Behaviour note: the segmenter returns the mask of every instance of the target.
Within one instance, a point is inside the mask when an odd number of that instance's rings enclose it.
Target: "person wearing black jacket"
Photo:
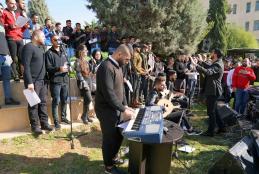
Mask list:
[[[64,43],[67,44],[67,53],[69,58],[74,56],[73,40],[72,35],[73,31],[72,24],[71,20],[66,20],[66,25],[67,26],[63,27],[62,31],[64,34],[64,36],[66,36],[64,40]]]
[[[81,25],[80,23],[76,23],[76,27],[72,33],[72,37],[74,49],[76,50],[78,46],[82,44],[86,44],[86,35],[82,29],[81,30]]]
[[[176,88],[180,89],[181,86],[184,86],[183,91],[181,92],[185,93],[186,85],[186,73],[188,70],[184,62],[185,56],[186,55],[180,54],[174,65],[174,68],[177,74],[177,79],[175,83]]]
[[[221,118],[217,113],[216,115],[216,109],[217,101],[218,97],[222,95],[223,90],[222,89],[221,82],[223,75],[224,67],[222,59],[223,53],[218,49],[214,49],[211,54],[212,64],[210,65],[206,63],[202,60],[201,56],[198,56],[199,65],[193,58],[191,58],[192,64],[197,67],[196,68],[199,72],[205,74],[206,78],[204,95],[206,96],[207,102],[207,113],[209,117],[209,123],[208,130],[202,135],[214,137],[214,130],[217,122],[218,129],[217,133],[222,133],[226,131],[223,122]]]
[[[116,50],[110,57],[101,64],[97,71],[96,79],[97,81],[97,88],[95,102],[95,110],[98,120],[99,118],[102,134],[102,149],[103,157],[105,168],[105,173],[114,174],[121,174],[122,172],[115,166],[117,154],[120,148],[123,138],[117,125],[121,121],[125,121],[131,119],[134,115],[133,110],[127,107],[126,99],[124,89],[124,84],[123,75],[121,67],[129,62],[131,55],[129,50],[126,45],[122,44]]]
[[[37,134],[41,134],[43,129],[44,130],[52,131],[52,127],[48,123],[47,107],[46,103],[47,93],[47,86],[45,80],[46,73],[44,57],[44,52],[43,48],[45,39],[44,33],[40,30],[35,30],[32,35],[32,42],[25,45],[22,51],[22,61],[24,68],[24,82],[25,88],[36,92],[40,99],[41,100],[39,104],[32,106],[32,107],[28,105],[29,118],[32,132]],[[40,119],[41,128],[39,128],[39,121]]]
[[[70,124],[70,121],[66,118],[67,116],[67,110],[68,88],[68,83],[69,79],[68,74],[68,70],[67,59],[64,52],[65,52],[61,45],[58,44],[59,36],[55,35],[51,37],[52,47],[45,53],[46,67],[47,71],[50,82],[50,89],[52,100],[52,114],[54,122],[55,128],[59,130],[60,126],[58,119],[58,107],[60,100],[61,102],[61,122],[66,124]]]

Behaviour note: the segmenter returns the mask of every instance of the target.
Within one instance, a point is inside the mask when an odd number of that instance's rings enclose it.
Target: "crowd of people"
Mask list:
[[[152,42],[143,43],[133,36],[124,37],[120,36],[115,25],[109,30],[105,25],[101,30],[96,26],[93,30],[87,25],[83,31],[80,23],[76,23],[73,29],[71,20],[66,20],[66,26],[62,28],[62,24],[58,22],[53,24],[50,18],[45,19],[45,25],[41,26],[38,22],[39,15],[33,13],[28,23],[23,26],[17,26],[16,21],[19,16],[27,17],[25,9],[24,0],[6,0],[6,10],[0,3],[0,61],[5,100],[6,105],[17,105],[21,103],[12,98],[10,83],[11,76],[17,81],[24,79],[25,88],[36,92],[41,100],[40,104],[33,106],[28,105],[28,111],[32,132],[39,134],[44,130],[52,131],[54,129],[49,125],[46,105],[47,95],[47,84],[49,84],[52,100],[52,114],[55,129],[60,129],[60,123],[70,124],[66,112],[68,96],[69,71],[72,67],[76,74],[77,84],[84,101],[81,119],[84,124],[94,121],[88,115],[90,103],[94,100],[91,95],[95,94],[95,113],[100,122],[103,135],[103,155],[107,173],[112,173],[117,170],[114,166],[119,148],[123,138],[115,125],[120,121],[132,118],[135,112],[130,108],[158,105],[159,100],[165,98],[170,99],[170,102],[179,104],[180,108],[174,110],[165,118],[176,123],[181,122],[181,127],[190,135],[199,135],[203,132],[193,128],[188,117],[193,115],[190,108],[197,92],[203,93],[207,100],[207,113],[209,117],[209,125],[207,131],[202,134],[208,136],[214,136],[216,127],[218,127],[217,134],[226,132],[225,126],[220,116],[217,112],[217,102],[222,95],[225,103],[229,104],[232,97],[234,98],[234,109],[241,114],[245,114],[246,106],[249,99],[248,89],[254,81],[259,81],[259,58],[252,64],[247,57],[240,62],[235,59],[224,58],[222,51],[216,48],[209,54],[190,55],[180,51],[173,56],[165,58],[155,55],[152,49]],[[69,63],[72,56],[76,56],[76,60],[73,66]],[[59,103],[61,107],[61,119],[59,122],[58,109]],[[109,56],[106,60],[102,56],[102,52],[108,52]],[[89,56],[90,60],[84,59]]]
[[[39,30],[43,32],[44,36],[43,50],[45,63],[43,68],[47,71],[52,100],[52,111],[56,129],[60,127],[58,123],[57,109],[60,102],[62,110],[62,121],[69,123],[66,117],[66,108],[68,93],[68,66],[69,58],[74,56],[78,58],[74,64],[79,88],[81,93],[84,98],[84,109],[82,117],[83,122],[87,124],[91,119],[88,117],[89,105],[92,100],[91,93],[95,92],[96,88],[96,82],[95,75],[99,66],[104,60],[101,53],[108,52],[111,56],[120,44],[124,44],[128,46],[132,54],[132,59],[123,68],[125,94],[128,105],[136,108],[142,105],[149,105],[148,101],[149,93],[152,93],[156,76],[165,77],[165,88],[174,93],[176,98],[183,108],[187,108],[192,101],[198,83],[198,90],[203,89],[206,94],[207,89],[206,83],[212,84],[208,79],[204,79],[205,76],[198,72],[194,61],[202,62],[211,64],[210,55],[190,55],[180,52],[173,57],[162,58],[154,54],[152,50],[152,42],[143,43],[133,36],[124,37],[120,36],[115,25],[111,26],[110,32],[108,27],[104,26],[101,30],[97,27],[92,29],[87,25],[83,31],[80,23],[76,23],[73,29],[71,20],[66,20],[66,26],[62,27],[61,22],[52,23],[51,19],[45,18],[45,25],[41,26],[38,21],[39,17],[38,14],[32,14],[30,20],[26,13],[24,0],[6,0],[6,9],[1,3],[1,23],[0,27],[1,45],[0,49],[1,61],[1,68],[5,100],[5,104],[16,105],[20,102],[13,100],[10,88],[10,82],[11,76],[17,81],[24,77],[26,83],[27,73],[34,73],[30,70],[24,68],[28,60],[28,52],[32,52],[33,48],[26,49],[33,39],[33,32]],[[246,57],[241,63],[235,59],[231,60],[227,58],[224,61],[224,69],[223,78],[218,85],[222,85],[222,92],[226,103],[229,104],[231,96],[236,96],[234,102],[234,109],[239,113],[244,114],[248,96],[247,90],[252,82],[259,79],[259,60],[257,59],[255,64],[251,70],[251,61]],[[28,23],[23,26],[16,26],[16,20],[20,15],[29,19]],[[91,57],[90,61],[83,60],[86,55]],[[221,91],[216,94],[220,95]]]

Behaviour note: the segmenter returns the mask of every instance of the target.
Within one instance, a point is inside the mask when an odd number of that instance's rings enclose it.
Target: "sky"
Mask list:
[[[66,19],[71,19],[72,21],[72,25],[74,26],[76,22],[80,22],[83,26],[85,21],[89,23],[94,20],[97,21],[97,17],[96,19],[95,14],[93,11],[89,10],[85,7],[86,1],[87,0],[45,0],[48,6],[50,14],[55,20],[57,22],[61,22],[63,26],[65,23]],[[5,5],[5,0],[0,0],[1,3]],[[29,0],[25,0],[26,4],[28,1]]]

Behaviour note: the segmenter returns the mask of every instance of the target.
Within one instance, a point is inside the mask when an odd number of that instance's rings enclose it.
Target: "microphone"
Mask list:
[[[66,46],[68,44],[63,43],[62,40],[58,39],[60,40],[57,41],[58,45],[62,46]]]

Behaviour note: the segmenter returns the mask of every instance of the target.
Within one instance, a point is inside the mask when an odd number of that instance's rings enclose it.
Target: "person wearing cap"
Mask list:
[[[217,99],[221,96],[223,91],[222,88],[221,81],[223,76],[224,66],[222,59],[223,54],[221,50],[216,48],[212,51],[211,56],[212,64],[210,65],[204,62],[200,55],[197,57],[198,63],[191,56],[191,61],[198,71],[206,76],[204,96],[205,94],[207,101],[207,113],[209,117],[209,123],[207,131],[202,135],[207,136],[213,137],[216,125],[217,124],[219,129],[218,129],[217,133],[222,133],[226,132],[224,125],[222,120],[218,114],[216,114],[216,107]]]

